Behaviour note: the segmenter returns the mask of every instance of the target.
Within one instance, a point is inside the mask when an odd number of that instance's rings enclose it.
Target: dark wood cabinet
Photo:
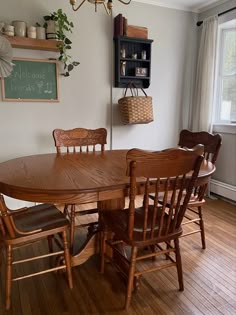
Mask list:
[[[151,74],[151,47],[153,40],[149,39],[135,38],[122,36],[114,37],[115,49],[115,87],[126,87],[128,83],[133,82],[137,87],[148,88],[150,84]]]

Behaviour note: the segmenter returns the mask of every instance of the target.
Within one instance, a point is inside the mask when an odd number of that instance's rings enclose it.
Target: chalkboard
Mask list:
[[[9,77],[2,79],[2,99],[5,101],[29,101],[52,102],[59,102],[58,91],[58,77],[57,60],[38,60],[30,59],[14,58],[12,62],[14,64],[12,73]]]

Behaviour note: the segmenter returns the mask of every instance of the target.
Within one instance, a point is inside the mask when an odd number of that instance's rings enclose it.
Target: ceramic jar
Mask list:
[[[40,26],[36,27],[36,38],[39,39],[45,39],[46,38],[46,34],[45,29],[44,27],[38,27]]]
[[[47,23],[47,29],[46,31],[47,39],[57,39],[56,28],[55,21],[51,20],[48,20]]]
[[[35,40],[36,36],[36,27],[32,26],[30,26],[29,28],[28,26],[27,33],[28,38],[34,38]]]
[[[26,22],[22,21],[13,21],[12,24],[14,26],[15,30],[15,36],[24,37],[26,36]]]
[[[9,36],[14,36],[14,26],[7,24],[4,26],[4,34],[8,35]]]

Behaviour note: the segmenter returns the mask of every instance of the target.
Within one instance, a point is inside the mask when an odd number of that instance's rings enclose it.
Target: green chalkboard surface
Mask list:
[[[26,59],[14,58],[12,62],[14,63],[13,71],[9,77],[2,79],[2,97],[4,101],[29,101],[52,102],[59,102],[58,93],[58,75],[57,62],[54,60],[42,60]]]

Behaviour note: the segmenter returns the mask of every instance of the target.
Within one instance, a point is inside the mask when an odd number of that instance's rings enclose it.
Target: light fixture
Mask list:
[[[97,12],[97,5],[102,4],[104,7],[108,15],[111,15],[113,4],[112,0],[107,0],[107,2],[106,4],[106,0],[81,0],[80,4],[76,7],[75,6],[77,2],[77,0],[70,0],[70,4],[72,5],[72,9],[75,11],[76,11],[87,1],[95,5],[95,12]],[[120,2],[126,5],[130,4],[131,0],[117,0]]]

